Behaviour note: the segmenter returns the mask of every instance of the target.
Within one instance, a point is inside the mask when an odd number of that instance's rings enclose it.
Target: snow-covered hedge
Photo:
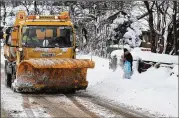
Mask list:
[[[112,29],[113,30],[109,33],[115,37],[112,39],[116,40],[121,41],[119,40],[124,40],[124,43],[129,44],[131,48],[132,47],[139,47],[141,43],[141,38],[140,40],[139,36],[142,35],[141,26],[137,19],[134,17],[130,17],[126,15],[119,14],[119,16],[115,19],[111,25]]]

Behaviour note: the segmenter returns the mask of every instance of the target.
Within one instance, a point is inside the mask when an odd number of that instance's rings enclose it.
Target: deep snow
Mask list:
[[[141,74],[140,74],[136,71],[134,71],[134,73],[131,79],[124,79],[122,78],[123,74],[123,69],[119,66],[115,72],[109,69],[108,63],[109,63],[108,59],[104,59],[99,57],[93,56],[92,59],[95,63],[95,67],[94,69],[90,69],[88,70],[87,79],[89,82],[89,87],[87,88],[87,92],[92,95],[100,97],[108,100],[117,104],[123,105],[131,108],[132,109],[138,110],[146,113],[147,112],[154,114],[158,116],[170,116],[177,117],[178,115],[178,79],[175,73],[171,77],[170,75],[173,70],[176,74],[176,68],[175,66],[174,70],[168,68],[162,67],[161,67],[157,69],[153,67],[148,69],[147,71]],[[85,58],[91,59],[91,55],[78,55],[78,58]],[[152,55],[154,59],[160,56],[157,55]],[[171,58],[166,58],[170,61]]]

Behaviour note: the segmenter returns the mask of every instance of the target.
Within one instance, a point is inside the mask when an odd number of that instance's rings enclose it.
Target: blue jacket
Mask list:
[[[130,62],[126,60],[124,63],[124,73],[128,75],[129,74],[130,75],[132,70],[131,69],[131,63]]]

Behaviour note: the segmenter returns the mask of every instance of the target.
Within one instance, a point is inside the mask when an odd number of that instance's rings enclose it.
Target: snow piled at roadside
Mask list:
[[[5,86],[1,84],[1,96],[2,96],[1,98],[2,108],[4,108],[6,112],[7,111],[11,116],[16,117],[26,117],[26,114],[23,108],[23,100],[22,96],[16,93],[13,93],[13,91],[9,89],[5,88]]]
[[[94,69],[90,69],[88,70],[87,79],[89,82],[89,86],[87,89],[88,93],[95,96],[106,99],[117,104],[122,104],[122,105],[130,107],[132,109],[138,110],[142,112],[148,112],[152,114],[154,114],[158,116],[170,116],[177,117],[178,115],[178,79],[176,75],[169,76],[172,71],[174,71],[168,68],[161,67],[157,69],[152,67],[145,72],[141,74],[137,73],[137,71],[134,71],[134,73],[132,77],[132,79],[124,79],[122,78],[123,74],[123,72],[122,68],[118,67],[118,69],[114,72],[113,72],[107,68],[109,68],[108,63],[110,62],[106,59],[101,58],[94,56],[93,57],[93,61],[95,61],[95,67]],[[88,55],[79,55],[78,58],[85,58],[89,59],[92,58]],[[154,57],[149,57],[152,58],[156,58]]]
[[[165,54],[161,54],[153,53],[149,51],[141,51],[141,49],[139,48],[135,48],[131,50],[131,54],[132,54],[134,59],[138,59],[139,58],[146,61],[151,61],[164,63],[168,63],[179,64],[178,61],[178,56],[176,56]],[[116,50],[112,52],[111,55],[112,56],[116,55],[116,56],[120,58],[123,52],[123,50]]]
[[[179,65],[175,65],[173,69],[172,70],[171,74],[174,74],[175,76],[179,76]]]

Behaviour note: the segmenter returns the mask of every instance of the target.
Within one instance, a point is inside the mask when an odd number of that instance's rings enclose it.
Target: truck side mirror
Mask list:
[[[15,45],[13,45],[11,43],[11,35],[9,34],[7,34],[5,41],[5,45],[12,47],[19,47]]]
[[[7,36],[8,35],[12,32],[11,31],[12,27],[8,27],[5,32]]]
[[[5,39],[5,44],[9,46],[10,46],[10,42],[11,40],[9,38],[9,34],[6,34]]]

